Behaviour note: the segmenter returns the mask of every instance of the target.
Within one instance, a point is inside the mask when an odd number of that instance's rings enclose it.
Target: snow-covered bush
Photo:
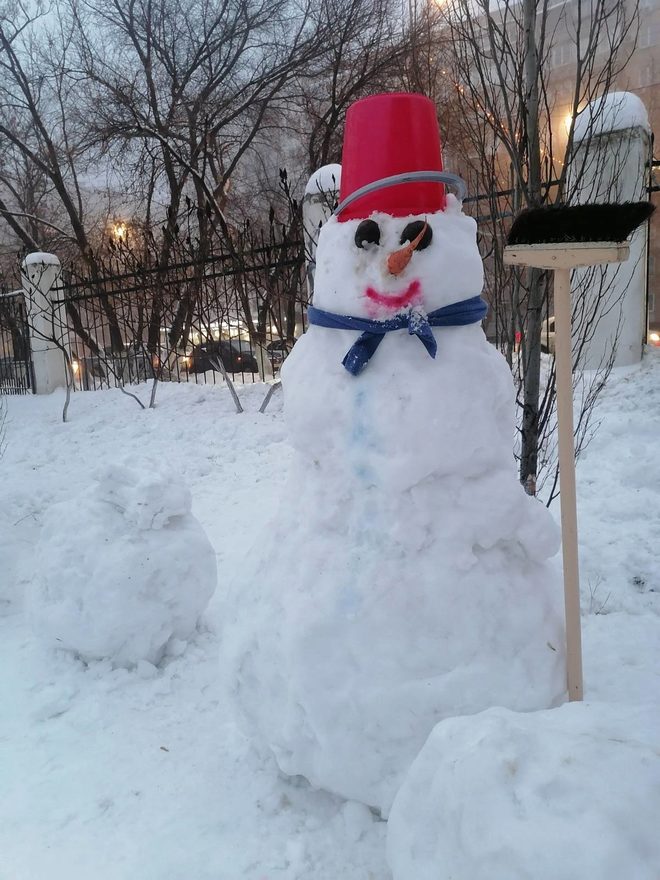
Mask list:
[[[519,714],[498,707],[475,716],[451,718],[437,725],[409,772],[395,800],[388,825],[388,858],[395,880],[604,880],[656,880],[660,863],[660,838],[657,815],[648,805],[657,803],[660,786],[660,716],[657,707],[572,703],[553,710]]]
[[[191,513],[191,494],[185,486],[170,474],[160,473],[149,467],[108,466],[99,475],[95,486],[81,495],[52,506],[46,513],[40,538],[34,554],[35,564],[28,593],[28,603],[34,629],[51,646],[69,650],[87,660],[109,658],[117,665],[131,666],[143,659],[157,664],[173,641],[190,638],[215,589],[217,577],[215,553],[203,529]]]

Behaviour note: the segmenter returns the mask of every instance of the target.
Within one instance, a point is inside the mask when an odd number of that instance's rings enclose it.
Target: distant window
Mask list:
[[[652,62],[641,67],[638,73],[638,87],[641,88],[647,87],[653,84],[653,67]]]
[[[562,66],[571,63],[575,60],[575,46],[570,43],[560,43],[552,46],[551,57],[551,66],[554,68]]]
[[[638,47],[643,49],[657,45],[660,41],[660,22],[654,22],[641,27],[640,28],[638,42]]]

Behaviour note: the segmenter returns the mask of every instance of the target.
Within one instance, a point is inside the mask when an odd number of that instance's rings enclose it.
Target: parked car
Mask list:
[[[236,373],[242,372],[247,373],[257,373],[259,369],[255,355],[248,343],[241,340],[222,340],[206,342],[193,347],[189,360],[188,368],[190,372],[199,373],[216,369],[213,362],[219,359],[227,372]]]
[[[123,350],[119,352],[114,352],[110,349],[105,349],[108,364],[120,382],[129,383],[144,381],[151,379],[160,366],[159,355],[149,353],[146,345],[141,342],[126,343]]]
[[[109,384],[107,371],[104,364],[104,359],[98,355],[81,356],[74,352],[71,357],[71,366],[73,373],[73,380],[75,385],[85,390],[91,390],[103,387],[103,383]]]
[[[285,340],[279,339],[268,344],[266,348],[273,370],[278,370],[284,360],[290,352],[295,340],[291,342]]]

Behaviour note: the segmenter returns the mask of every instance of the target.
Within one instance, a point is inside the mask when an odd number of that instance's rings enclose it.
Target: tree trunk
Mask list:
[[[539,411],[541,356],[541,337],[544,296],[543,271],[532,268],[529,272],[529,296],[527,312],[526,343],[524,347],[523,368],[524,398],[522,420],[520,471],[520,479],[529,494],[536,494],[537,465],[539,438]]]
[[[541,366],[541,335],[544,293],[543,272],[533,268],[529,273],[529,299],[528,303],[523,383],[524,389],[520,478],[529,494],[535,494],[537,470],[538,444],[540,370]],[[539,131],[539,62],[536,38],[536,0],[523,0],[523,20],[525,35],[525,58],[524,62],[525,94],[524,108],[527,139],[527,203],[531,208],[541,205],[541,157]]]

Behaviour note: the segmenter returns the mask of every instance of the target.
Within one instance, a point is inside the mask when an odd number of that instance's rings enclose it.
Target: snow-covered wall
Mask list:
[[[645,199],[646,164],[650,155],[650,128],[645,107],[638,97],[629,93],[615,92],[593,101],[577,117],[574,130],[576,154],[571,166],[571,182],[576,204],[639,201]],[[578,339],[588,337],[576,366],[582,369],[597,369],[607,363],[616,342],[615,366],[623,366],[640,362],[646,329],[646,224],[633,234],[630,241],[630,257],[626,263],[577,270],[573,280],[574,333]]]
[[[338,200],[341,178],[341,164],[328,164],[320,168],[312,174],[306,186],[303,202],[303,220],[307,266],[308,291],[311,298],[313,292],[313,288],[317,242],[320,228],[331,216],[334,203]]]
[[[66,318],[62,306],[53,305],[53,300],[57,298],[57,292],[60,288],[61,270],[60,261],[54,254],[36,252],[26,255],[21,268],[21,277],[30,326],[30,343],[36,393],[50,393],[56,388],[66,386],[65,364],[63,355],[56,342],[62,338],[66,327]]]

